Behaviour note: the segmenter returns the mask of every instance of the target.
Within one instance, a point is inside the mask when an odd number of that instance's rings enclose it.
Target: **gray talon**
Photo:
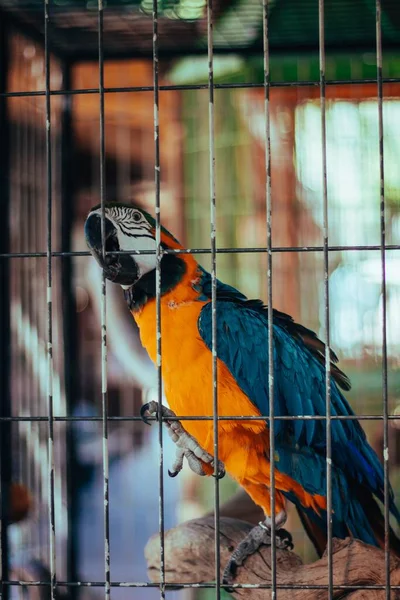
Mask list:
[[[195,473],[201,476],[207,475],[202,465],[207,464],[214,466],[214,457],[203,449],[194,437],[190,435],[176,418],[175,412],[161,405],[161,414],[169,435],[172,440],[177,446],[177,454],[171,470],[168,471],[170,477],[176,477],[183,467],[183,461],[185,456],[191,470]],[[157,420],[159,415],[159,403],[152,401],[142,406],[140,412],[140,416],[145,423],[150,424],[150,422],[146,415],[147,412],[150,416],[156,415]],[[225,474],[225,469],[222,462],[218,460],[218,472],[217,476],[220,480]]]
[[[241,541],[232,554],[224,570],[222,582],[228,592],[232,592],[234,588],[228,587],[233,584],[238,568],[244,563],[246,559],[257,551],[261,545],[271,545],[271,517],[266,517],[265,521],[261,522],[250,531],[245,538]],[[291,534],[280,527],[286,522],[286,513],[283,511],[275,516],[276,532],[276,547],[280,549],[293,549],[293,543]]]
[[[212,476],[218,478],[216,479],[221,479],[225,477],[226,473],[224,465],[222,461],[218,461],[218,468],[216,476],[213,472]],[[212,461],[211,466],[214,467],[214,461]]]
[[[173,478],[177,476],[179,473],[179,471],[175,471],[173,472],[168,469],[168,473],[169,477]]]

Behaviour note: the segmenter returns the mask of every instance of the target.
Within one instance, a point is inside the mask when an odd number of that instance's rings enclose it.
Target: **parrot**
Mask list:
[[[156,254],[156,219],[135,203],[108,202],[91,208],[84,225],[86,242],[91,253],[103,270],[106,278],[121,286],[129,309],[139,328],[141,342],[152,360],[157,364],[156,286],[157,259],[161,270],[160,296],[162,380],[170,409],[153,401],[143,406],[142,415],[145,421],[160,410],[178,450],[172,477],[180,471],[185,456],[191,469],[202,475],[222,475],[227,472],[263,511],[266,518],[252,529],[233,552],[223,574],[223,584],[233,583],[240,565],[262,544],[272,544],[271,529],[275,528],[276,548],[293,548],[292,537],[283,527],[287,518],[287,502],[294,504],[304,528],[320,557],[327,547],[327,443],[326,420],[326,388],[325,345],[313,331],[296,322],[288,315],[273,308],[273,407],[275,417],[287,417],[274,420],[274,441],[275,515],[271,514],[271,484],[270,441],[268,421],[270,410],[269,386],[268,307],[260,299],[250,299],[233,287],[216,279],[216,344],[218,418],[218,465],[214,464],[214,427],[212,419],[194,419],[213,415],[213,393],[212,276],[197,261],[168,230],[160,226],[160,259]],[[344,395],[351,388],[349,379],[339,367],[337,355],[330,348],[330,412],[333,417],[351,417],[331,420],[331,508],[332,536],[343,539],[349,536],[376,547],[385,546],[385,524],[379,503],[384,502],[384,471],[377,455],[368,442],[366,435]],[[389,540],[391,550],[400,557],[400,541],[390,525]],[[389,483],[389,511],[399,524],[400,513],[395,504],[393,491]],[[183,427],[176,415],[190,417]],[[309,418],[294,420],[292,416],[305,416]],[[105,219],[102,240],[102,213]]]

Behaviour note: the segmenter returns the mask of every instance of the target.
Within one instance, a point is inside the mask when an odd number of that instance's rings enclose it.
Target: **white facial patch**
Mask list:
[[[126,236],[116,225],[118,233],[118,240],[121,250],[133,251],[154,251],[154,254],[134,254],[132,255],[139,269],[139,276],[141,277],[156,268],[156,257],[155,253],[156,249],[156,241],[152,238],[147,236],[147,230],[143,228],[143,233],[147,237],[141,237],[141,233],[138,233],[138,237]]]
[[[116,206],[111,208],[105,207],[105,217],[112,222],[116,229],[120,250],[127,251],[134,251],[133,257],[137,265],[139,273],[139,278],[156,268],[156,242],[151,233],[151,226],[143,215],[136,209],[123,206]],[[97,214],[101,216],[102,212],[100,208],[95,210],[92,214]],[[133,215],[139,215],[143,218],[139,221],[134,219]],[[139,254],[143,251],[152,251],[155,253],[149,254]],[[124,290],[132,286],[123,285]]]

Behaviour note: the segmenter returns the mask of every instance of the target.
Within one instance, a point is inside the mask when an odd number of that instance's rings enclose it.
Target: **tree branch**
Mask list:
[[[165,551],[166,583],[201,583],[215,580],[214,561],[214,519],[210,515],[203,518],[187,522],[165,533]],[[334,585],[385,585],[384,551],[348,538],[344,540],[334,540],[333,555]],[[320,585],[327,586],[327,556],[311,564],[304,565],[299,556],[292,552],[277,550],[277,585]],[[262,547],[258,552],[248,559],[238,573],[236,583],[267,584],[271,583],[270,558],[270,548]],[[223,516],[220,521],[220,539],[221,573],[233,549],[252,527],[249,523]],[[158,534],[150,539],[145,549],[145,554],[148,565],[149,578],[154,582],[159,582],[160,554],[160,542]],[[279,589],[279,600],[304,600],[306,594],[307,600],[325,600],[327,596],[327,589]],[[335,588],[333,598],[351,598],[351,600],[384,600],[384,590],[348,590]],[[265,589],[236,589],[236,597],[251,600],[265,599],[268,593]],[[391,556],[391,585],[400,585],[400,561]],[[400,599],[400,591],[393,591],[391,597]]]

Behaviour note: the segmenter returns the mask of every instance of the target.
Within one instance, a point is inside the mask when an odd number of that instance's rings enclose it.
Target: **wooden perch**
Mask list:
[[[187,522],[165,533],[165,553],[166,583],[194,583],[209,582],[215,580],[214,567],[214,521],[212,515],[203,518]],[[348,538],[333,541],[333,559],[334,585],[385,585],[384,552],[361,542]],[[277,550],[277,585],[327,585],[327,556],[311,564],[303,564],[299,556],[292,552]],[[270,548],[262,547],[256,554],[249,558],[239,572],[235,583],[271,584],[270,561]],[[220,523],[220,535],[221,565],[223,569],[233,549],[253,526],[247,522],[222,516]],[[149,578],[154,582],[159,582],[160,550],[160,542],[158,534],[150,539],[145,549],[145,554],[148,565]],[[278,594],[279,600],[324,600],[328,597],[326,589],[303,590],[279,589]],[[351,600],[384,600],[385,594],[384,590],[354,590],[334,589],[333,598],[351,598]],[[236,597],[251,600],[259,600],[269,597],[269,591],[265,589],[239,589],[235,591]],[[400,561],[391,556],[391,585],[400,585]],[[400,598],[400,590],[394,590],[391,594],[392,599]]]

